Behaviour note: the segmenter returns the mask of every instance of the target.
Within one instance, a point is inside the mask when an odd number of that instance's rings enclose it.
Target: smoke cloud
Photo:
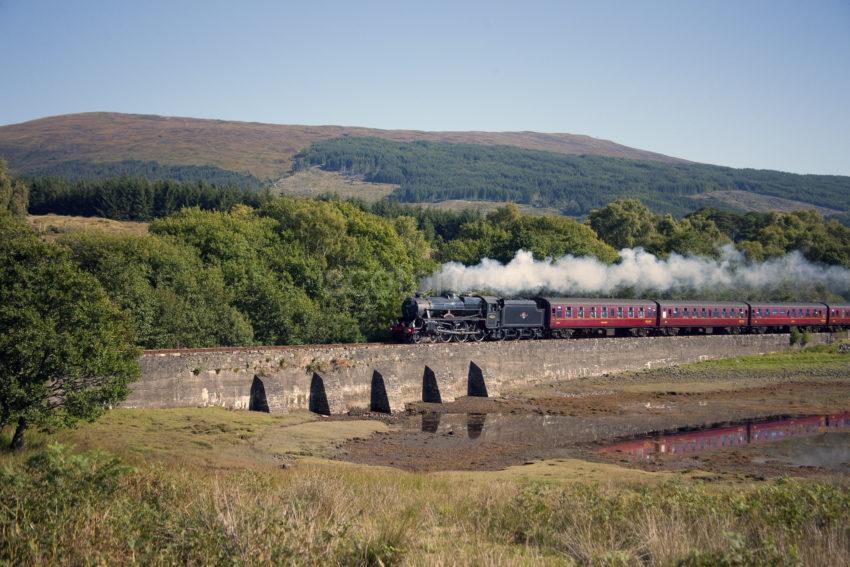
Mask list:
[[[721,256],[718,260],[672,254],[668,259],[661,259],[641,248],[620,250],[620,263],[608,265],[592,257],[578,257],[567,255],[556,259],[535,260],[530,252],[520,250],[508,264],[485,258],[478,265],[468,266],[454,262],[444,264],[439,271],[421,282],[420,290],[467,292],[484,291],[507,296],[534,293],[587,294],[610,294],[618,290],[629,289],[635,292],[665,292],[734,289],[775,289],[782,286],[811,288],[817,286],[846,297],[850,291],[850,270],[836,266],[825,266],[811,263],[797,251],[760,263],[749,262],[744,255],[730,245],[722,249]]]

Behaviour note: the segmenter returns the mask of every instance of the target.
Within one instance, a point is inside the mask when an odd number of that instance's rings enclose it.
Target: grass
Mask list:
[[[631,565],[846,565],[850,560],[850,486],[785,480],[752,485],[729,486],[677,481],[645,485],[598,483],[549,484],[540,482],[406,473],[384,469],[307,462],[283,471],[226,471],[149,465],[131,470],[110,455],[73,453],[54,444],[0,468],[0,563],[23,565],[48,564],[223,564],[470,565],[474,564]]]
[[[775,210],[782,212],[791,212],[797,210],[814,209],[826,216],[842,212],[840,210],[819,206],[804,202],[775,196],[765,195],[739,190],[724,190],[722,191],[713,191],[702,194],[693,195],[691,199],[702,202],[703,206],[715,206],[722,209],[730,209],[746,212],[764,212]]]
[[[72,445],[81,450],[102,449],[116,454],[133,464],[163,462],[175,465],[220,468],[265,468],[288,463],[299,457],[326,457],[341,441],[387,430],[387,425],[378,421],[330,421],[307,412],[273,415],[257,412],[236,411],[219,408],[181,408],[177,409],[115,409],[96,422],[82,425],[76,429],[48,435],[35,433],[30,442],[41,448],[51,441]]]
[[[486,214],[504,206],[508,202],[496,201],[489,201],[483,200],[479,201],[463,200],[444,200],[446,201],[434,202],[408,203],[428,208],[458,212],[471,209],[480,211],[482,214]],[[560,216],[561,212],[557,209],[552,208],[538,207],[522,204],[517,204],[519,211],[525,214],[540,216],[548,215],[551,216]]]
[[[48,214],[46,215],[27,215],[27,221],[31,228],[44,240],[54,240],[63,234],[71,232],[96,230],[121,235],[148,235],[148,223],[129,221],[120,221],[96,217],[83,217]]]
[[[277,195],[289,195],[313,197],[329,194],[338,195],[342,199],[355,198],[371,203],[386,198],[396,189],[398,185],[363,182],[341,174],[337,172],[330,172],[322,171],[318,166],[297,172],[290,176],[279,179],[272,188],[272,192]]]
[[[794,370],[799,369],[816,370],[846,367],[850,364],[850,358],[847,354],[838,352],[839,342],[831,345],[818,345],[804,348],[800,350],[723,359],[715,359],[684,365],[680,368],[687,370],[698,370],[759,369]]]

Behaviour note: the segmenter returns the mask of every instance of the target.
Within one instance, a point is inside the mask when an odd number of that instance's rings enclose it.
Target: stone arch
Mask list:
[[[248,409],[251,411],[256,411],[269,413],[270,411],[268,403],[264,384],[261,378],[257,375],[255,375],[252,382],[250,392]]]
[[[423,374],[422,401],[428,403],[442,403],[441,396],[439,388],[434,371],[430,367],[426,366]]]
[[[309,411],[323,415],[330,415],[330,409],[323,378],[318,373],[314,372],[311,381],[309,399]]]
[[[381,373],[374,369],[371,381],[370,406],[370,411],[374,412],[390,414],[391,410],[386,389],[385,381]]]
[[[488,397],[488,393],[484,378],[482,369],[474,362],[470,361],[468,373],[468,382],[467,395],[473,397]]]

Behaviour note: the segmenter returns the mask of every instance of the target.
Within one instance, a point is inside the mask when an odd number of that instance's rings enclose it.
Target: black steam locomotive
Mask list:
[[[815,332],[850,328],[850,304],[724,301],[700,300],[690,301],[670,300],[591,298],[559,298],[509,299],[486,296],[460,296],[448,294],[443,296],[406,298],[402,305],[402,317],[391,328],[392,337],[399,342],[454,342],[553,338],[698,334],[726,334],[788,332],[792,327]]]
[[[414,342],[429,340],[437,342],[464,342],[469,341],[544,338],[544,312],[534,300],[518,299],[504,299],[488,296],[460,296],[448,294],[443,296],[427,297],[407,297],[402,304],[402,317],[391,328],[391,333],[396,340]]]

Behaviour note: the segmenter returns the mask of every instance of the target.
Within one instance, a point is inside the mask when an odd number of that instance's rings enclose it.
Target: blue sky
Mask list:
[[[0,0],[0,125],[56,114],[99,110],[295,124],[336,124],[433,130],[527,130],[580,133],[702,162],[810,173],[850,174],[850,1],[721,1],[453,2],[303,1],[299,2],[79,1]]]

